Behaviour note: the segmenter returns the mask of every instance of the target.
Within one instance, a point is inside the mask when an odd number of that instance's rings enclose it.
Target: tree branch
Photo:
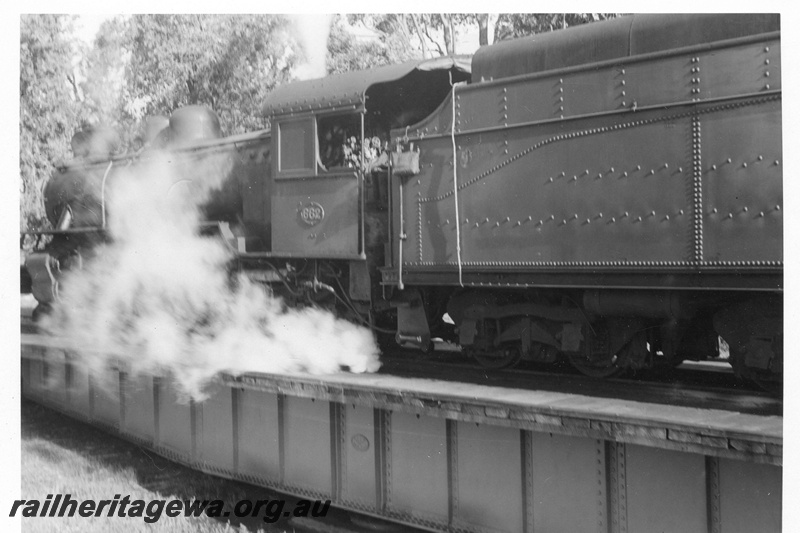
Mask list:
[[[422,45],[422,49],[423,57],[426,59],[430,57],[426,43],[425,38],[420,27],[416,14],[411,13],[410,16],[411,18],[419,39],[420,39]]]

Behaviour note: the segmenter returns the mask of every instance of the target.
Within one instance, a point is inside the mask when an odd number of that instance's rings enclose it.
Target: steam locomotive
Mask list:
[[[272,129],[223,138],[216,117],[206,108],[188,107],[175,111],[146,150],[116,157],[100,150],[62,165],[46,186],[45,201],[53,241],[27,258],[25,274],[39,303],[46,306],[57,300],[59,272],[79,265],[104,236],[107,216],[104,196],[122,167],[137,165],[159,151],[171,151],[176,166],[190,165],[213,152],[228,161],[222,186],[206,201],[201,231],[216,234],[230,247],[235,267],[293,303],[323,305],[392,337],[401,345],[427,350],[435,337],[457,343],[465,353],[488,367],[506,367],[522,360],[546,363],[565,361],[587,375],[605,377],[630,369],[676,365],[686,359],[719,358],[719,337],[729,345],[729,361],[737,374],[770,386],[783,382],[783,255],[780,32],[778,15],[635,15],[482,47],[470,60],[452,57],[417,61],[286,84],[273,91],[263,107]]]

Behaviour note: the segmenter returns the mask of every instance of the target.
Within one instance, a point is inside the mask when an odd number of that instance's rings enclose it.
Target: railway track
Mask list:
[[[453,349],[436,350],[430,354],[397,348],[382,354],[380,373],[399,377],[422,378],[469,383],[499,387],[580,394],[600,398],[613,398],[651,403],[765,415],[783,415],[782,396],[762,391],[756,386],[737,379],[728,365],[721,363],[687,363],[677,368],[667,370],[661,369],[657,375],[652,372],[644,372],[621,378],[596,379],[583,376],[567,365],[546,369],[531,363],[522,362],[512,369],[494,370],[486,369]],[[29,317],[22,315],[22,333],[39,333],[35,324]]]
[[[782,397],[760,390],[754,385],[738,380],[725,363],[691,363],[659,373],[645,372],[622,378],[595,379],[581,375],[567,366],[554,370],[544,370],[536,365],[524,362],[511,369],[495,370],[486,369],[457,352],[437,351],[430,356],[411,351],[395,350],[383,354],[380,372],[401,377],[438,379],[444,381],[455,381],[500,387],[579,394],[601,398],[610,398],[704,409],[715,409],[765,415],[783,415]]]

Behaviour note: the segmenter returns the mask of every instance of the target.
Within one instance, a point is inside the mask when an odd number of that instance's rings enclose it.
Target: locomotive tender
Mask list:
[[[204,210],[208,225],[231,247],[237,267],[291,301],[328,305],[381,331],[391,330],[399,344],[426,349],[434,336],[457,342],[465,352],[491,368],[511,365],[521,359],[550,363],[565,359],[587,375],[608,376],[626,370],[718,356],[718,337],[728,342],[732,367],[742,376],[773,385],[781,383],[783,364],[783,253],[780,36],[778,15],[635,15],[482,47],[470,61],[454,57],[419,61],[286,84],[273,91],[264,105],[272,130],[221,138],[214,114],[195,107],[175,111],[157,144],[175,153],[174,165],[187,165],[213,152],[229,160],[230,173]],[[27,259],[33,292],[43,305],[56,300],[59,270],[77,263],[103,235],[105,223],[104,188],[112,184],[117,169],[147,158],[153,149],[130,155],[73,161],[61,167],[44,191],[54,241]]]

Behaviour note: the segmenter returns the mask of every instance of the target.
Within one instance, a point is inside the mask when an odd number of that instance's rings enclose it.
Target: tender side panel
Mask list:
[[[620,68],[623,73],[617,81],[620,92],[624,90],[628,108],[636,102],[638,107],[696,99],[701,101],[713,98],[729,97],[780,89],[780,55],[779,40],[770,40],[716,50],[704,51],[651,61],[635,62]]]
[[[781,101],[773,101],[766,104],[733,108],[721,113],[713,113],[700,117],[698,139],[702,151],[703,201],[703,260],[710,262],[739,262],[782,261],[783,233],[781,122]]]
[[[779,40],[769,40],[675,55],[664,54],[601,67],[469,86],[456,90],[456,149],[450,137],[422,128],[414,132],[420,152],[421,174],[395,180],[395,198],[403,197],[395,215],[395,225],[403,218],[402,240],[403,268],[410,273],[454,271],[459,261],[465,272],[535,268],[668,268],[695,273],[700,269],[781,267],[782,261],[782,168]],[[457,173],[458,189],[454,190],[454,169]],[[446,105],[438,113],[453,113]],[[437,122],[429,117],[421,126]]]
[[[675,55],[663,54],[650,59],[624,58],[617,63],[605,62],[600,67],[571,70],[544,75],[532,71],[530,78],[518,77],[491,83],[479,83],[457,90],[456,111],[457,131],[462,132],[495,126],[509,126],[547,120],[577,117],[588,114],[612,112],[616,110],[757,93],[769,90],[780,90],[780,40],[771,39],[723,48],[699,50]],[[443,106],[438,112],[448,115],[452,114],[450,106]],[[430,118],[422,122],[420,127],[440,122]],[[426,133],[435,133],[431,128]],[[410,135],[419,131],[411,130]]]
[[[699,89],[697,93],[699,98],[711,98],[781,89],[781,49],[780,40],[773,39],[730,49],[694,54],[695,82]]]
[[[621,121],[610,118],[588,122],[570,131],[557,124],[459,138],[459,216],[463,264],[471,266],[510,266],[515,263],[548,265],[555,262],[584,263],[684,262],[690,260],[691,238],[691,201],[688,193],[691,176],[691,156],[686,144],[690,142],[691,118],[685,113],[671,116],[652,111]],[[437,172],[434,163],[434,173],[409,183],[406,215],[417,229],[409,232],[405,257],[426,264],[456,263],[455,197],[451,172]],[[423,160],[444,160],[451,152],[445,144],[437,142],[432,152],[426,143]],[[500,139],[507,141],[508,153],[499,152]]]

